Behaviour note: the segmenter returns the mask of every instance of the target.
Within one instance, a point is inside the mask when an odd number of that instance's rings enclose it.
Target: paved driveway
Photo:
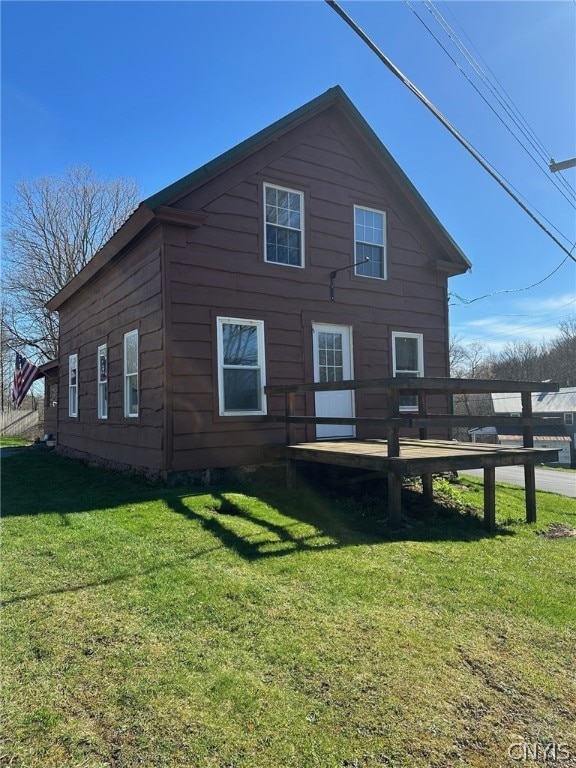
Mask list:
[[[571,497],[576,497],[576,472],[564,472],[535,468],[535,475],[536,489],[551,492]],[[524,486],[524,469],[520,466],[512,466],[508,467],[496,467],[496,480],[516,485]],[[466,474],[477,477],[483,477],[483,469],[461,471],[461,474]]]

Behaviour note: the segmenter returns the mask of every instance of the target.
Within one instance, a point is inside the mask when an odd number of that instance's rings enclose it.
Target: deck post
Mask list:
[[[488,531],[493,532],[496,526],[495,513],[495,467],[484,467],[484,521],[485,527]]]
[[[402,480],[401,476],[395,473],[389,472],[387,473],[388,487],[388,501],[389,527],[392,529],[399,528],[401,524],[401,498]]]
[[[424,499],[430,504],[433,500],[433,478],[432,474],[429,473],[421,475],[423,495]],[[425,418],[427,415],[427,400],[425,392],[420,391],[418,394],[418,409],[419,415]],[[419,440],[426,440],[428,436],[428,431],[426,427],[419,427]]]
[[[286,424],[286,439],[288,447],[296,442],[295,435],[296,425],[288,421],[288,417],[295,415],[296,405],[296,392],[287,392],[285,395],[285,415],[287,419]],[[288,458],[286,461],[286,484],[288,489],[293,489],[296,484],[296,469],[295,462]]]
[[[533,464],[524,464],[525,494],[526,523],[535,523],[537,519],[536,502],[535,469]],[[521,392],[522,412],[523,417],[532,417],[532,401],[531,392]],[[523,448],[533,448],[534,444],[533,435],[533,429],[530,425],[523,428]]]

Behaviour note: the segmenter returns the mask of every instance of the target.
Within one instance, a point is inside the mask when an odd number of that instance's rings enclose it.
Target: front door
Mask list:
[[[322,324],[313,324],[314,382],[335,382],[353,379],[351,327]],[[330,392],[315,392],[315,408],[316,416],[335,417],[354,417],[354,393],[350,390]],[[351,425],[328,425],[318,424],[316,428],[316,439],[355,437],[355,427]]]

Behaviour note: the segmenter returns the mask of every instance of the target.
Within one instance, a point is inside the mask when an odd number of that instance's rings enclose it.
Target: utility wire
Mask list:
[[[449,23],[431,0],[424,0],[426,6],[446,33],[458,48],[479,77],[487,86],[498,101],[541,157],[548,171],[551,154],[530,126],[496,75],[484,59],[456,18],[448,6],[448,11],[496,83],[491,83],[489,77]],[[556,174],[556,178],[570,195],[576,197],[576,191],[561,173]],[[523,124],[524,128],[517,122],[516,115]]]
[[[505,289],[493,292],[471,299],[466,299],[451,291],[448,295],[458,299],[462,304],[467,305],[474,303],[477,301],[497,295],[521,292],[531,289],[540,285],[547,280],[561,268],[567,260],[569,256],[572,257],[570,252],[558,265],[558,266],[543,278],[536,282],[526,287],[511,289]]]
[[[427,108],[449,131],[457,140],[480,164],[507,193],[529,216],[558,246],[571,259],[576,262],[576,258],[532,212],[519,198],[490,166],[478,152],[457,130],[427,98],[390,60],[334,0],[324,0],[328,5],[346,22],[400,81],[409,88]]]
[[[576,206],[574,202],[559,185],[558,181],[553,174],[550,173],[548,165],[548,158],[546,158],[546,163],[544,168],[539,161],[526,146],[489,101],[486,97],[444,45],[412,5],[410,0],[404,0],[404,2],[455,66],[510,134],[528,155],[547,179],[568,202],[574,209]],[[532,145],[535,146],[531,139],[513,115],[510,114],[506,107],[496,94],[496,98],[508,113],[517,126]],[[576,201],[576,194],[572,192],[572,196]]]

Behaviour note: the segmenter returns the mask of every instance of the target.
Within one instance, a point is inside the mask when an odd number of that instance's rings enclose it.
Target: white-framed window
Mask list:
[[[69,384],[68,388],[69,392],[69,417],[78,417],[78,354],[73,354],[69,356]]]
[[[395,377],[407,378],[420,377],[424,376],[423,339],[423,333],[392,332],[393,373]],[[412,411],[418,409],[418,400],[416,395],[400,395],[400,411]]]
[[[124,415],[127,417],[137,417],[139,410],[139,387],[138,378],[139,374],[138,355],[138,331],[134,330],[124,335]]]
[[[264,193],[265,249],[265,261],[301,268],[304,264],[304,194],[299,191],[267,184],[263,184]]]
[[[264,321],[218,317],[217,322],[219,406],[219,415],[262,415],[266,413],[266,399],[264,394],[265,378]]]
[[[97,415],[99,419],[107,419],[108,415],[108,358],[107,345],[105,344],[98,347],[97,352]]]
[[[380,279],[386,279],[387,275],[386,262],[386,217],[384,212],[359,206],[354,206],[355,255],[354,262],[360,262],[364,259],[369,258],[366,262],[357,264],[355,268],[355,275]]]
[[[572,412],[567,412],[563,414],[564,425],[570,426],[574,425],[574,413]]]

